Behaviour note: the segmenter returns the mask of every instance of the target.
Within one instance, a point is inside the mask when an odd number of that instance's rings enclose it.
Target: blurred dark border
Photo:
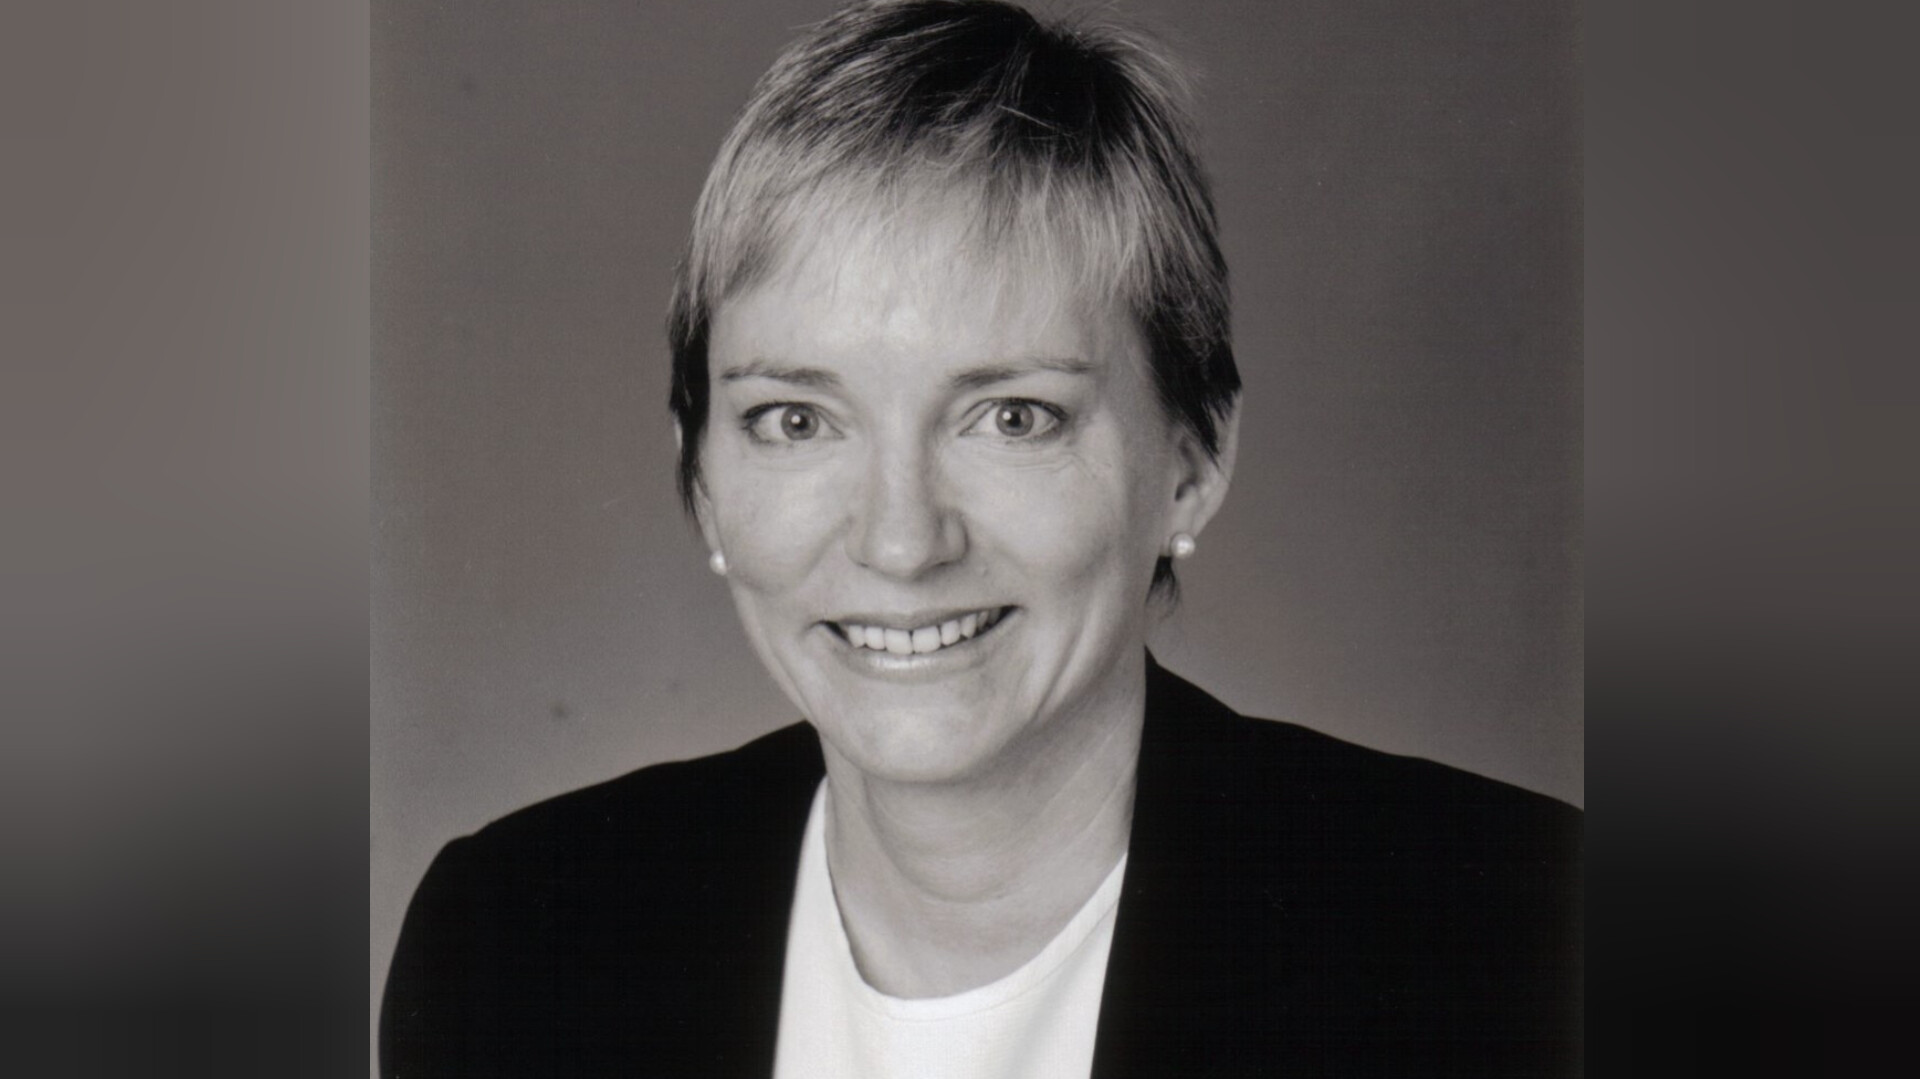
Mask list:
[[[361,940],[365,932],[367,423],[368,5],[264,2],[10,5],[0,17],[0,324],[4,577],[0,591],[0,1075],[359,1075],[366,1066]]]
[[[1596,794],[1589,802],[1594,1063],[1598,1074],[1870,1074],[1911,1056],[1893,1016],[1913,967],[1919,757],[1913,720],[1914,554],[1918,550],[1913,330],[1916,171],[1912,36],[1889,4],[1686,3],[1588,7],[1588,703]]]

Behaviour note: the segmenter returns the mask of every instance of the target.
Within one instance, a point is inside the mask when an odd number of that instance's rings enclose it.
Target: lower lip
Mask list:
[[[830,650],[842,664],[860,675],[907,682],[936,680],[977,666],[984,661],[997,641],[1004,635],[1010,621],[1018,617],[1019,609],[1007,609],[991,628],[969,638],[927,653],[902,654],[854,646],[837,632],[823,624],[818,627]]]

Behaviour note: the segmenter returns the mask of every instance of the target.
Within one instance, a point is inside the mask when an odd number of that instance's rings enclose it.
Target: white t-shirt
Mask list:
[[[825,845],[825,781],[814,799],[805,834],[787,946],[775,1072],[776,1079],[1005,1079],[1012,1077],[1055,1079],[1089,1075],[1106,966],[1126,861],[1124,855],[1084,905],[1035,957],[998,981],[945,998],[901,999],[876,991],[859,975],[832,890]]]

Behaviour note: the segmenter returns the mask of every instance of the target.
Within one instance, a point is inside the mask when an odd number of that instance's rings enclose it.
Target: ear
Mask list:
[[[714,524],[711,506],[703,483],[696,478],[693,487],[694,514],[704,541],[709,551],[720,550],[718,535]],[[675,459],[677,462],[684,446],[684,431],[679,421],[675,419],[674,426],[675,448]]]
[[[1230,483],[1237,455],[1239,405],[1236,401],[1232,410],[1217,426],[1219,449],[1218,454],[1210,455],[1196,437],[1182,425],[1178,429],[1176,452],[1179,456],[1179,471],[1169,529],[1170,534],[1183,532],[1197,539],[1223,503]]]

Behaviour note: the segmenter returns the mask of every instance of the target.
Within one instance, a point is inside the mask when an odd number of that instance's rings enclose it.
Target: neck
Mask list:
[[[1002,978],[1038,954],[1084,904],[1126,851],[1144,706],[1144,676],[1125,699],[1086,717],[1063,717],[1000,755],[1012,764],[981,776],[947,783],[899,783],[868,776],[826,746],[829,783],[827,846],[836,899],[861,973],[870,985],[895,997],[949,996]]]

